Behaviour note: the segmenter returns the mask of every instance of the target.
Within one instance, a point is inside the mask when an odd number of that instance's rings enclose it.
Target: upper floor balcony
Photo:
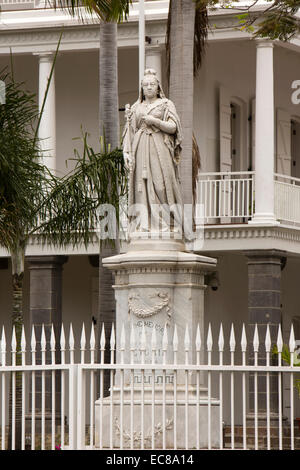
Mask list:
[[[273,248],[291,251],[298,255],[300,247],[300,178],[274,173],[273,186],[273,199],[274,215],[273,224],[270,220],[265,222],[256,219],[256,171],[245,171],[243,172],[218,172],[200,173],[197,181],[196,198],[197,210],[196,225],[199,231],[200,227],[204,225],[204,240],[196,242],[196,250],[215,251],[239,250]]]
[[[197,183],[197,190],[196,203],[200,205],[201,209],[201,216],[205,225],[246,224],[253,220],[255,212],[255,171],[246,171],[244,172],[222,172],[200,173]],[[300,179],[285,175],[274,173],[274,202],[275,222],[287,226],[300,228]]]

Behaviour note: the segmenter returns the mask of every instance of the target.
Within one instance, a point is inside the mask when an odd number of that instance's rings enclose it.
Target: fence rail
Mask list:
[[[186,449],[217,448],[292,449],[299,448],[300,433],[294,426],[298,402],[296,386],[299,382],[299,353],[292,326],[288,346],[284,346],[280,325],[275,343],[278,351],[274,357],[269,325],[266,329],[265,338],[259,339],[260,330],[256,325],[251,345],[247,345],[246,329],[243,325],[239,344],[232,324],[227,342],[221,323],[215,348],[210,324],[205,340],[198,324],[194,337],[189,329],[166,326],[161,336],[157,336],[154,327],[150,335],[145,321],[138,336],[132,324],[129,335],[123,324],[117,337],[113,326],[110,338],[106,338],[103,326],[97,342],[93,324],[88,342],[83,325],[80,340],[80,351],[76,351],[73,330],[71,324],[67,346],[63,326],[57,345],[53,326],[49,332],[44,326],[38,342],[33,328],[28,352],[23,328],[19,354],[14,330],[8,352],[5,329],[2,330],[0,356],[1,448],[62,449],[146,449]],[[283,393],[287,393],[288,407],[283,407]],[[288,384],[288,393],[283,385],[284,377]],[[11,412],[11,424],[9,427],[9,408]],[[262,395],[264,399],[263,411],[261,399]]]

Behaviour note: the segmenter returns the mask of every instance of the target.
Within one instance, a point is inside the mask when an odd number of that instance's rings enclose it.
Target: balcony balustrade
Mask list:
[[[39,8],[52,8],[54,1],[52,0],[0,0],[0,9],[3,10],[21,10]],[[133,3],[138,3],[138,0],[133,0]],[[145,2],[150,1],[148,0],[144,0]]]
[[[255,210],[255,172],[249,171],[247,172],[222,172],[200,173],[197,184],[197,188],[196,203],[200,205],[203,218],[204,224],[208,225],[229,224],[247,224],[253,217]],[[300,179],[275,173],[274,176],[274,208],[276,219],[280,224],[295,227],[300,226]]]
[[[202,209],[201,212],[204,218],[204,224],[235,223],[247,223],[252,217],[254,213],[254,172],[219,172],[217,173],[200,173],[197,184],[197,202]]]

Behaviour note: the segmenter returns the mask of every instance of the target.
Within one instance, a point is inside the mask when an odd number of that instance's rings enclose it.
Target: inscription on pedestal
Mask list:
[[[146,348],[142,353],[138,347],[134,354],[134,361],[136,364],[141,363],[144,355],[144,364],[149,364],[153,363],[153,358],[155,364],[162,364],[164,359],[164,352],[162,348],[162,343],[165,325],[162,324],[153,320],[139,320],[132,323],[136,334],[137,345],[141,345],[142,335],[143,324],[144,325],[146,338]],[[174,379],[174,373],[170,371],[163,372],[162,370],[156,370],[155,373],[146,369],[143,374],[141,371],[136,371],[134,377],[134,382],[136,383],[153,384],[153,379],[156,384],[173,383]],[[155,349],[152,350],[153,344],[152,345],[153,331],[155,329],[156,341]]]

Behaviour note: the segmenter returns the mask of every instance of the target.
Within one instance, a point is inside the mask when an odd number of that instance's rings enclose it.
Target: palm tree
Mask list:
[[[184,137],[182,147],[183,159],[181,165],[181,176],[184,204],[193,204],[193,196],[195,191],[197,174],[200,167],[200,155],[196,139],[193,133],[193,96],[194,78],[198,70],[201,65],[204,52],[208,29],[207,2],[202,0],[170,0],[167,31],[167,47],[168,69],[169,97],[175,104],[182,123],[183,133]],[[191,180],[193,183],[191,187]]]
[[[99,63],[99,120],[100,132],[103,132],[106,142],[113,148],[118,147],[120,143],[119,126],[118,74],[117,23],[108,21],[100,23],[100,40]],[[110,270],[102,266],[104,257],[115,255],[119,250],[118,244],[113,247],[111,246],[104,247],[101,251],[99,258],[99,290],[98,324],[104,323],[106,338],[110,335],[112,324],[116,322],[115,301],[113,286],[113,276]],[[104,394],[108,395],[110,375],[107,373],[104,374]],[[107,346],[105,353],[105,361],[109,361],[110,352]],[[98,343],[100,339],[100,327],[97,327]]]
[[[28,194],[35,195],[36,204],[40,204],[38,200],[41,193],[41,186],[45,180],[46,175],[38,161],[38,147],[30,131],[37,115],[33,97],[25,93],[14,82],[6,83],[6,97],[5,104],[1,105],[0,110],[0,171],[1,183],[0,206],[1,221],[0,244],[7,249],[11,257],[12,265],[12,288],[13,293],[12,310],[12,324],[15,330],[17,343],[17,351],[16,364],[20,364],[20,352],[21,332],[23,323],[22,300],[24,268],[24,258],[26,241],[24,235],[34,223],[34,214],[32,208],[32,203],[28,198]],[[16,375],[16,382],[17,421],[19,417],[20,388],[20,376]],[[7,82],[8,76],[4,75],[1,80]],[[16,435],[16,440],[20,443],[20,436]]]

